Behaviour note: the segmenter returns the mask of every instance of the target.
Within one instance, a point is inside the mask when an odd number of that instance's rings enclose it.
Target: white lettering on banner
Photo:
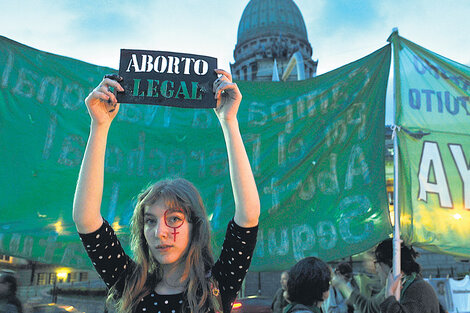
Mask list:
[[[437,142],[424,141],[418,173],[419,187],[418,199],[427,202],[427,193],[434,193],[438,195],[439,201],[441,207],[452,208],[452,200],[441,154]],[[432,169],[434,174],[434,183],[431,179]]]
[[[62,96],[62,103],[65,109],[72,110],[72,111],[76,110],[81,107],[86,96],[86,95],[83,89],[77,83],[74,83],[67,85],[64,92]],[[75,97],[75,101],[71,103],[72,97],[73,94]]]
[[[106,150],[105,159],[105,167],[108,172],[113,173],[119,173],[121,170],[121,165],[123,162],[123,153],[120,147],[109,145]]]
[[[6,67],[2,74],[1,87],[6,88],[11,84],[15,86],[11,89],[13,93],[21,97],[28,98],[35,98],[39,103],[43,103],[53,107],[57,106],[58,102],[60,101],[65,109],[70,110],[76,110],[82,106],[86,93],[84,89],[78,84],[64,84],[63,79],[58,77],[42,76],[32,70],[24,68],[19,68],[17,71],[17,81],[10,81],[10,76],[13,68],[14,69],[14,58],[9,51]],[[52,90],[48,93],[47,91],[52,88]],[[74,96],[73,100],[70,96]]]
[[[264,107],[265,109],[265,104],[255,102],[251,102],[249,105],[248,110],[248,124],[251,126],[261,126],[265,125],[268,119],[268,114],[263,111]]]
[[[37,95],[36,98],[40,103],[44,103],[45,99],[46,101],[46,94],[49,86],[52,86],[52,91],[50,95],[47,99],[49,99],[48,102],[51,106],[57,106],[59,100],[59,96],[60,92],[62,89],[62,80],[56,77],[44,77],[41,82],[39,90]]]
[[[369,199],[364,195],[359,195],[357,196],[347,197],[342,200],[336,210],[341,211],[347,211],[341,214],[339,222],[339,230],[342,238],[346,243],[352,244],[364,241],[373,233],[374,224],[371,220],[367,221],[365,217],[370,209],[371,205]],[[355,232],[351,231],[352,225],[361,225],[362,223],[363,229]],[[352,210],[347,210],[351,206],[356,206],[356,208]]]
[[[111,189],[111,193],[106,220],[111,223],[114,221],[116,213],[117,204],[119,196],[119,188],[120,184],[117,182],[113,182]]]
[[[30,70],[23,68],[19,70],[17,83],[13,90],[14,93],[22,97],[28,98],[32,98],[36,89],[36,83],[39,79],[39,74],[35,73]]]
[[[34,240],[33,237],[29,236],[26,236],[23,241],[23,250],[21,254],[22,257],[27,258],[32,257],[33,248],[34,244]]]
[[[63,142],[62,147],[59,158],[57,162],[60,164],[71,167],[79,166],[81,162],[85,147],[85,142],[81,136],[75,135],[70,135],[65,137]]]
[[[135,175],[142,176],[144,175],[144,156],[145,136],[145,132],[139,132],[138,144],[137,148],[130,151],[129,154],[127,161],[128,161],[128,169],[127,174],[131,176]]]
[[[347,169],[345,181],[345,185],[344,189],[348,190],[352,189],[353,185],[353,181],[355,176],[362,176],[364,184],[370,184],[369,168],[364,155],[362,148],[358,145],[354,145],[351,150],[349,156],[348,168]]]
[[[291,133],[292,130],[294,125],[294,121],[293,104],[290,100],[286,100],[284,101],[278,102],[271,105],[271,113],[272,121],[274,122],[281,123],[285,123],[285,127],[284,131],[287,133]],[[284,108],[284,115],[282,112]]]
[[[366,129],[366,117],[364,112],[366,108],[366,103],[352,103],[347,112],[346,117],[337,120],[327,126],[324,131],[325,132],[326,142],[328,146],[339,145],[343,145],[350,134],[351,130],[351,126],[356,126],[359,128],[354,130],[358,133],[358,139],[362,139],[365,137]]]
[[[342,214],[338,225],[331,221],[319,221],[316,225],[304,224],[290,225],[284,228],[282,224],[279,228],[267,228],[267,239],[264,235],[264,229],[259,229],[257,247],[255,253],[258,257],[265,258],[271,258],[281,256],[287,256],[291,251],[296,262],[307,256],[314,256],[318,255],[319,250],[328,250],[335,249],[340,239],[349,244],[357,244],[370,240],[374,226],[373,221],[363,222],[359,228],[358,220],[363,220],[370,207],[370,201],[365,195],[344,198],[341,202],[337,210],[347,211],[350,206],[356,206],[358,207]]]
[[[13,62],[14,58],[13,53],[9,50],[7,51],[8,55],[7,60],[4,70],[2,74],[1,86],[2,88],[6,88],[8,85],[9,77],[11,72],[13,68]]]
[[[43,262],[56,262],[60,264],[72,266],[75,265],[82,266],[86,263],[87,257],[85,260],[83,253],[83,246],[79,243],[65,243],[57,242],[58,237],[56,233],[51,233],[47,239],[42,238],[36,240],[31,236],[15,233],[8,234],[0,233],[0,250],[6,251],[8,254],[15,255],[30,259],[37,259]],[[44,251],[44,255],[34,255],[33,250],[40,253]],[[4,245],[4,241],[8,240],[9,237],[9,244]],[[58,260],[53,258],[61,257],[62,254],[62,258]],[[57,250],[64,248],[64,251]]]
[[[225,188],[225,184],[217,184],[216,189],[214,203],[214,209],[211,218],[210,217],[211,224],[213,228],[217,228],[221,227],[221,222],[220,218],[222,211],[222,200]]]
[[[60,264],[67,264],[80,266],[86,264],[83,259],[82,256],[83,246],[80,244],[68,243],[65,247]]]
[[[439,146],[437,142],[425,141],[422,149],[418,172],[419,188],[418,199],[427,202],[428,193],[433,193],[438,195],[440,206],[444,208],[454,208],[454,203],[451,191],[458,192],[456,188],[450,188],[450,186]],[[448,147],[462,183],[462,189],[463,205],[465,209],[470,209],[470,166],[468,163],[461,144],[455,144],[449,143]]]
[[[281,228],[280,230],[274,229],[269,229],[268,232],[268,250],[270,255],[283,256],[287,255],[289,251],[289,243],[288,230],[285,228]],[[280,238],[279,243],[277,243],[276,238],[276,232],[280,232]]]
[[[464,205],[465,209],[470,209],[470,167],[463,152],[462,145],[458,144],[448,144],[449,148],[458,170],[460,177],[462,181],[463,185]]]
[[[212,125],[212,118],[214,114],[211,110],[195,110],[193,118],[192,127],[195,128],[202,128],[206,129],[211,127]]]
[[[291,192],[298,189],[301,185],[301,181],[299,179],[298,181],[285,184],[278,184],[279,178],[275,177],[271,177],[271,185],[268,187],[264,187],[263,192],[266,194],[271,194],[272,196],[272,205],[270,209],[268,210],[269,214],[271,214],[275,212],[279,209],[280,206],[279,193],[282,192],[290,191]]]
[[[293,225],[292,232],[292,241],[294,260],[300,260],[304,258],[308,255],[309,256],[316,256],[318,255],[315,251],[306,255],[304,252],[308,251],[313,249],[316,243],[315,238],[315,234],[312,228],[305,224],[300,225]]]
[[[315,177],[311,175],[307,175],[303,181],[298,180],[294,182],[280,184],[278,177],[272,177],[270,187],[266,186],[263,190],[264,194],[271,194],[272,205],[268,213],[273,213],[279,209],[280,205],[280,193],[297,190],[299,198],[306,201],[311,200],[314,196],[317,189],[324,195],[336,195],[340,193],[341,189],[338,178],[337,167],[337,154],[332,153],[328,156],[329,168],[317,173]],[[354,145],[349,153],[349,157],[348,161],[343,190],[351,190],[354,185],[354,181],[355,177],[362,177],[361,185],[366,185],[370,184],[370,173],[369,166],[361,146],[359,145]],[[299,155],[304,155],[303,141],[300,145]]]
[[[317,231],[319,244],[322,249],[327,250],[332,249],[336,246],[337,240],[337,234],[335,226],[331,221],[322,221],[317,224]]]
[[[50,116],[50,118],[47,132],[42,156],[45,160],[49,159],[50,153],[55,136],[57,125],[57,114],[53,112],[52,112]]]
[[[21,234],[15,233],[13,234],[12,234],[9,247],[9,250],[12,255],[19,255],[20,253],[20,248]]]
[[[330,165],[330,169],[325,171],[320,172],[317,177],[317,183],[319,187],[321,192],[326,195],[331,195],[340,193],[336,167],[337,160],[337,156],[334,152],[329,155]]]
[[[244,142],[247,147],[247,153],[249,153],[250,149],[248,148],[250,143],[252,144],[251,153],[251,165],[254,177],[255,176],[257,176],[261,175],[260,165],[261,147],[261,135],[259,134],[247,134],[244,139]]]
[[[57,248],[62,248],[63,244],[59,242],[60,243],[57,242],[58,236],[56,233],[51,233],[47,239],[40,239],[39,241],[39,245],[43,247],[44,247],[44,254],[43,256],[39,258],[39,260],[45,263],[51,263],[53,260],[54,253]]]
[[[307,201],[312,199],[315,193],[315,189],[316,189],[314,180],[313,176],[309,175],[306,179],[301,185],[299,193],[299,197],[303,200]]]

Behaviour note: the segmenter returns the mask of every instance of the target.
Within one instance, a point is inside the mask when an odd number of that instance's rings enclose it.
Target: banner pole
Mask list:
[[[399,155],[398,140],[398,132],[400,128],[396,123],[397,102],[399,101],[400,84],[399,80],[400,76],[399,67],[399,49],[397,39],[398,41],[398,28],[394,28],[389,40],[391,39],[393,51],[394,76],[393,87],[394,91],[393,104],[393,122],[392,129],[394,157],[394,223],[393,246],[393,276],[395,277],[401,273],[401,249],[400,226],[400,207],[398,194],[399,190],[398,182],[399,178],[398,159]],[[397,288],[395,296],[398,301],[400,300],[400,288]]]

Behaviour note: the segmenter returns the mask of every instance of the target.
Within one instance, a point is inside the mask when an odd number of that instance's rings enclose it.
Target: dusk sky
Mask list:
[[[215,0],[174,0],[168,1],[152,0],[121,0],[71,1],[22,0],[3,2],[0,14],[0,34],[16,41],[41,50],[78,59],[99,65],[118,68],[120,48],[161,50],[194,53],[218,57],[220,66],[229,70],[229,62],[233,62],[233,52],[237,39],[238,24],[248,0],[225,1]],[[318,74],[324,73],[355,60],[383,46],[394,27],[398,27],[400,35],[426,48],[466,65],[470,64],[470,38],[468,32],[470,28],[470,0],[361,0],[294,0],[304,17],[310,42],[313,48],[313,58],[319,60]]]
[[[237,40],[238,25],[244,9],[250,0],[223,1],[219,0],[174,0],[168,1],[152,0],[97,0],[93,1],[67,0],[52,1],[40,0],[21,0],[4,2],[0,11],[0,35],[41,50],[99,65],[118,69],[120,49],[144,49],[182,52],[207,55],[218,58],[219,67],[230,70],[229,64],[234,62],[233,53]],[[384,46],[394,27],[398,27],[400,35],[430,50],[463,64],[470,65],[470,0],[464,0],[295,0],[305,20],[309,39],[313,49],[313,59],[319,60],[317,74],[322,74],[358,59]]]

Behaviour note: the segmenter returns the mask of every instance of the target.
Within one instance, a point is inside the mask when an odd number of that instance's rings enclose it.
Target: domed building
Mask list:
[[[312,48],[308,40],[306,27],[301,12],[293,0],[251,0],[246,7],[241,18],[238,29],[237,42],[234,52],[235,63],[230,65],[233,78],[239,80],[263,81],[280,80],[298,80],[316,76],[317,61],[312,60]]]

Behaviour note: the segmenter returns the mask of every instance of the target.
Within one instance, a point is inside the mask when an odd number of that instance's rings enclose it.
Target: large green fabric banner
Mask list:
[[[314,255],[329,261],[367,250],[390,233],[384,174],[384,112],[385,94],[390,63],[390,44],[366,57],[322,76],[299,82],[238,82],[243,95],[239,116],[241,130],[258,186],[262,207],[259,237],[251,270],[284,270],[302,257]],[[0,168],[0,253],[75,267],[90,267],[89,262],[79,241],[71,217],[73,193],[88,134],[90,121],[83,100],[105,74],[116,71],[35,50],[0,37],[0,125],[1,129],[0,158],[4,163]],[[115,228],[128,252],[128,226],[136,196],[147,184],[164,177],[179,176],[189,179],[200,190],[211,218],[216,255],[222,242],[228,220],[233,216],[234,206],[228,171],[224,139],[216,117],[212,110],[198,110],[123,104],[109,134],[105,170],[105,182],[102,214]]]
[[[440,56],[413,43],[393,33],[391,37],[394,49],[397,114],[395,123],[402,128],[398,133],[399,145],[399,201],[401,213],[401,232],[405,241],[435,252],[446,253],[470,257],[470,246],[467,241],[470,236],[469,222],[470,218],[470,165],[468,159],[470,155],[470,135],[469,111],[470,91],[470,68]]]

